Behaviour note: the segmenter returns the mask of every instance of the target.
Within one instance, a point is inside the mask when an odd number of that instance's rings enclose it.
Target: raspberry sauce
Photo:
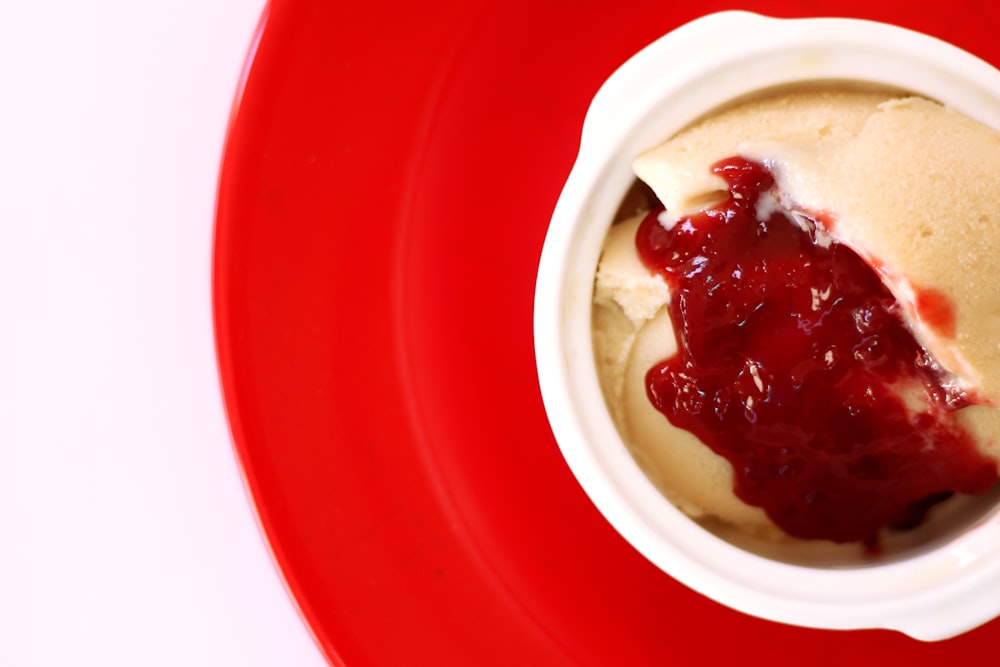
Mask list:
[[[665,278],[671,288],[670,312],[679,352],[648,371],[645,382],[650,402],[676,426],[687,430],[732,464],[735,474],[734,493],[746,503],[761,507],[784,532],[799,538],[875,544],[880,529],[915,527],[932,505],[956,492],[973,494],[987,491],[997,480],[996,464],[979,452],[969,435],[956,423],[956,414],[973,401],[915,338],[902,316],[902,309],[871,267],[854,251],[830,238],[818,217],[780,205],[772,173],[762,165],[742,158],[729,158],[712,167],[730,186],[727,200],[692,217],[662,225],[655,210],[644,219],[635,241],[644,263]]]

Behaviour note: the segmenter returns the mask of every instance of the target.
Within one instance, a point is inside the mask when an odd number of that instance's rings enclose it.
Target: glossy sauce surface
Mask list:
[[[671,289],[670,312],[679,352],[648,371],[646,381],[648,399],[676,426],[690,431],[735,468],[734,492],[746,503],[761,507],[779,527],[794,537],[875,544],[880,529],[918,525],[932,505],[956,492],[975,494],[988,490],[997,480],[996,464],[980,453],[955,416],[973,400],[915,339],[902,317],[900,306],[872,268],[851,249],[832,239],[816,216],[783,207],[771,173],[761,164],[733,157],[712,167],[730,186],[726,200],[692,217],[660,224],[662,209],[648,214],[635,239],[642,261],[665,277]],[[946,314],[948,307],[935,294],[935,310]]]

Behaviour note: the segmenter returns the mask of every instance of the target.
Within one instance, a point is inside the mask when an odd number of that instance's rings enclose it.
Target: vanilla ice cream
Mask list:
[[[918,341],[973,400],[957,412],[957,420],[987,456],[1000,460],[1000,410],[1000,300],[1000,201],[1000,133],[931,101],[882,90],[842,89],[784,91],[739,103],[705,118],[634,160],[634,171],[665,207],[660,222],[667,227],[729,197],[726,183],[710,167],[726,157],[741,156],[766,165],[775,176],[777,197],[785,208],[815,212],[831,237],[854,250],[872,266],[902,306],[904,318]],[[757,533],[778,534],[764,510],[748,505],[733,493],[734,468],[689,431],[676,427],[650,403],[644,378],[651,367],[677,352],[676,336],[666,309],[671,290],[663,278],[646,267],[636,250],[636,232],[644,214],[613,224],[606,240],[595,280],[593,327],[595,354],[605,399],[621,435],[646,473],[669,499],[693,517],[712,517]]]

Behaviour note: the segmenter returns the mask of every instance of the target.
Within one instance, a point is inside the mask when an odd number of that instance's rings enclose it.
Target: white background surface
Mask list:
[[[0,665],[282,665],[305,666],[325,664],[284,589],[256,525],[231,446],[216,375],[210,301],[211,246],[217,171],[233,95],[264,0],[0,0]]]

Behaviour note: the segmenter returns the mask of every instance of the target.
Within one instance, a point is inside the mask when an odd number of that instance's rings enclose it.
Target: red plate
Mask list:
[[[762,655],[773,664],[842,664],[864,658],[936,667],[971,655],[992,655],[1000,637],[997,621],[954,640],[927,646],[891,631],[825,632],[769,623],[729,610],[681,586],[637,555],[595,511],[564,465],[546,422],[534,373],[531,316],[535,269],[550,212],[574,158],[584,110],[601,82],[634,51],[683,22],[733,3],[665,3],[660,0],[585,0],[572,4],[527,0],[409,3],[276,0],[270,8],[233,122],[221,177],[216,245],[215,306],[222,381],[236,446],[262,524],[282,572],[320,646],[334,665],[609,665],[716,664]],[[846,15],[891,21],[941,37],[999,63],[998,5],[938,2],[881,7],[864,0],[798,2],[743,2],[739,7],[779,16]]]

